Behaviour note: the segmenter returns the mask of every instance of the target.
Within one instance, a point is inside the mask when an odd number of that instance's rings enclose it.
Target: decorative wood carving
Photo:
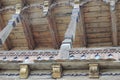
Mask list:
[[[62,76],[62,66],[59,64],[56,64],[52,65],[52,78],[53,78],[57,79],[55,78],[61,78]]]
[[[89,77],[92,78],[99,78],[99,69],[98,64],[89,64]]]
[[[27,65],[20,65],[20,78],[25,79],[27,79],[29,75],[29,66]]]

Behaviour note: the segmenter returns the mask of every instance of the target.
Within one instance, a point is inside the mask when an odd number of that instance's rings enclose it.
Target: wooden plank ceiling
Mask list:
[[[9,37],[4,46],[1,47],[0,50],[18,50],[37,49],[59,49],[61,43],[64,39],[64,35],[68,27],[68,25],[70,22],[72,7],[70,6],[63,5],[59,5],[53,9],[49,12],[52,14],[45,17],[43,17],[43,10],[39,8],[30,8],[25,11],[22,16],[23,20],[22,22],[17,25],[10,34]],[[112,34],[113,34],[111,16],[110,10],[110,6],[102,1],[100,0],[94,0],[86,4],[82,7],[82,15],[81,15],[83,19],[79,19],[82,20],[83,20],[82,23],[79,21],[77,26],[76,37],[74,42],[73,45],[74,48],[87,47],[97,47],[114,46],[114,44]],[[0,30],[2,30],[11,18],[15,11],[8,10],[10,11],[5,11],[1,13],[0,14]],[[116,8],[117,23],[116,25],[117,25],[118,37],[116,41],[118,41],[118,45],[116,45],[116,46],[120,45],[120,34],[119,36],[120,30],[120,25],[119,27],[120,21],[120,2],[118,2]],[[12,6],[18,3],[21,3],[22,0],[1,0],[1,8],[8,6]],[[44,0],[26,0],[26,4],[31,4],[36,3],[43,4]],[[54,0],[54,2],[69,2],[69,0]],[[85,28],[85,32],[83,31],[85,34],[81,33],[82,29],[84,30]],[[7,48],[4,47],[7,46]]]

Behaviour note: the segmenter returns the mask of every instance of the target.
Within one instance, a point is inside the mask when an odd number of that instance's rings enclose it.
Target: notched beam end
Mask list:
[[[52,67],[52,78],[53,78],[57,79],[62,77],[62,65],[60,64],[53,64]]]
[[[30,69],[29,71],[29,66],[24,64],[20,65],[20,78],[23,79],[27,79],[29,75]]]
[[[89,64],[89,78],[99,78],[99,65],[97,64]]]

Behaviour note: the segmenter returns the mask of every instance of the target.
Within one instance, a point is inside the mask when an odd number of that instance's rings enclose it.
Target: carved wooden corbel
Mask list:
[[[115,6],[118,1],[119,0],[102,0],[105,2],[110,4],[110,7],[111,11],[115,10]]]
[[[27,79],[29,75],[29,66],[27,65],[20,65],[20,78],[25,79]]]
[[[48,14],[49,6],[49,0],[44,0],[43,12],[43,16],[46,16]]]
[[[58,78],[61,78],[62,76],[62,66],[59,64],[53,64],[52,67],[52,78],[56,78],[54,79]]]
[[[99,68],[98,64],[89,64],[89,77],[92,78],[99,78]]]
[[[24,64],[22,65],[20,65],[20,78],[23,79],[27,79],[29,75],[29,70],[30,72],[29,67],[29,66]]]

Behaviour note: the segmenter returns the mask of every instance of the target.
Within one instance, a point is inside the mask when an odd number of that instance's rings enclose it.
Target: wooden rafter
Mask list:
[[[79,25],[80,29],[80,31],[79,29],[81,36],[80,34],[81,39],[79,39],[83,41],[81,41],[82,43],[82,47],[86,47],[87,46],[86,35],[85,29],[84,20],[83,13],[84,15],[83,10],[83,6],[81,6],[80,9],[81,14],[80,15],[80,21],[79,19],[80,23],[80,27]]]
[[[68,50],[72,48],[72,45],[75,38],[76,29],[77,25],[78,18],[79,16],[79,11],[80,13],[79,8],[79,0],[75,0],[74,2],[74,6],[72,12],[71,19],[67,29],[65,33],[64,39],[60,48],[59,54],[60,52],[59,56],[60,58],[67,59],[69,58],[69,51]]]
[[[116,11],[114,10],[115,11],[111,11],[111,16],[112,28],[112,36],[113,42],[113,46],[118,46],[118,35],[117,24]]]
[[[10,50],[12,48],[11,45],[9,38],[10,37],[8,37],[3,45],[4,50]],[[0,14],[0,31],[2,31],[5,25],[2,17],[2,14]]]
[[[11,45],[9,38],[7,38],[7,39],[3,45],[4,50],[10,50],[12,48]],[[5,26],[2,15],[0,12],[0,31],[2,31]],[[1,7],[1,1],[0,3],[0,9]]]
[[[49,14],[47,18],[49,23],[49,28],[52,38],[53,44],[55,49],[58,49],[60,44],[59,42],[59,38],[57,36],[58,34],[56,22],[54,16],[53,11],[49,11],[50,15]]]
[[[111,17],[112,31],[112,38],[113,46],[118,46],[118,35],[117,22],[116,9],[115,11],[116,3],[120,0],[103,0],[106,2],[110,4],[110,9]]]
[[[31,25],[29,19],[29,12],[28,14],[27,10],[23,12],[22,12],[20,16],[21,17],[21,21],[24,31],[25,36],[27,41],[28,47],[30,49],[34,49],[35,48],[35,44],[32,33],[31,29]],[[23,0],[22,4],[26,4],[24,0]]]
[[[21,21],[24,31],[25,36],[27,41],[28,47],[30,49],[34,49],[35,45],[33,37],[31,30],[30,21],[29,20],[29,16],[27,11],[24,11],[21,15]]]

